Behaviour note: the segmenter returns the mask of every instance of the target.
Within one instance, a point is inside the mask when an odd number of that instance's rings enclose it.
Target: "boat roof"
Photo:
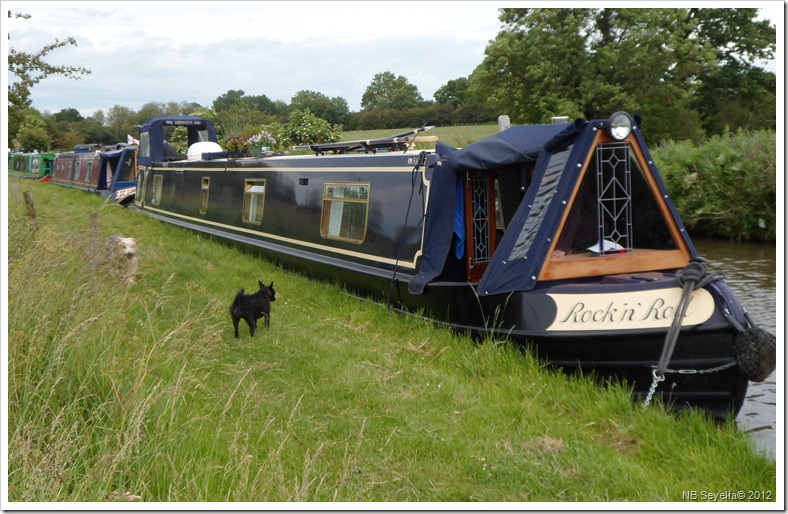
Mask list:
[[[443,155],[451,158],[451,167],[456,171],[482,171],[509,166],[513,166],[536,162],[539,155],[549,146],[560,146],[561,142],[573,138],[588,123],[583,120],[577,120],[573,123],[525,125],[521,126],[514,126],[463,148],[456,150],[442,143],[438,143],[436,150]]]

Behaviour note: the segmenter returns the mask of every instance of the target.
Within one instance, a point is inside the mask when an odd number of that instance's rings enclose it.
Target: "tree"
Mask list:
[[[458,107],[465,102],[467,93],[469,86],[469,82],[467,78],[464,77],[448,81],[445,85],[440,87],[433,95],[436,103],[441,104],[446,104]]]
[[[401,76],[396,76],[390,71],[375,74],[371,83],[367,88],[362,96],[361,103],[362,110],[366,111],[380,109],[405,109],[415,107],[424,102],[416,86],[409,83],[405,77]]]
[[[730,9],[718,10],[656,9],[501,9],[504,28],[485,50],[485,58],[470,77],[469,94],[478,101],[484,101],[502,113],[508,113],[515,122],[542,123],[557,115],[590,118],[606,117],[618,109],[643,115],[642,129],[652,138],[697,139],[704,135],[703,118],[721,106],[707,107],[706,113],[696,107],[707,90],[709,98],[713,97],[710,79],[725,77],[716,73],[721,62],[742,62],[741,55],[761,59],[771,54],[765,50],[771,40],[769,35],[756,37],[746,22],[753,13],[730,13]],[[764,82],[754,75],[748,81],[755,96],[764,97],[756,85]],[[740,66],[732,74],[740,80],[746,78]],[[742,33],[734,35],[738,26],[743,28]],[[728,84],[737,83],[729,77]]]
[[[241,102],[245,94],[244,90],[229,90],[215,99],[212,104],[212,108],[217,112],[226,110],[238,103]]]
[[[324,94],[317,92],[307,90],[303,90],[298,92],[292,97],[290,105],[291,110],[296,111],[300,111],[309,110],[316,116],[325,120],[332,124],[344,124],[350,111],[346,100],[340,97],[330,98]]]
[[[577,117],[582,114],[582,101],[578,89],[587,66],[587,38],[588,22],[592,9],[502,9],[501,20],[505,27],[485,50],[485,58],[471,75],[470,94],[478,101],[484,101],[499,112],[509,114],[513,121],[520,123],[547,123],[552,116],[561,115]]]
[[[34,109],[30,108],[26,110],[24,119],[15,137],[13,146],[18,149],[49,151],[52,139],[47,128],[46,122],[39,112]]]
[[[776,29],[769,21],[756,19],[758,10],[753,8],[721,9],[696,8],[688,10],[688,17],[697,22],[697,30],[687,37],[693,37],[716,50],[716,65],[710,68],[700,79],[701,85],[694,103],[704,120],[704,124],[709,131],[721,134],[725,127],[742,127],[748,129],[775,128],[776,96],[776,76],[760,68],[755,64],[760,60],[773,59],[776,46]]]
[[[131,109],[120,105],[116,105],[107,110],[106,121],[106,127],[113,139],[112,143],[125,142],[127,136],[132,130],[132,128],[139,124],[138,115]]]
[[[69,78],[78,79],[82,75],[91,73],[89,69],[79,66],[73,66],[65,65],[55,66],[46,62],[47,56],[56,49],[69,45],[77,46],[76,40],[71,36],[63,40],[56,39],[53,43],[47,44],[40,50],[34,53],[21,52],[9,47],[8,62],[9,79],[8,96],[8,131],[9,137],[15,136],[24,119],[24,112],[31,104],[31,88],[45,78],[52,75],[63,75]],[[9,11],[8,18],[30,19],[30,15]],[[12,82],[11,77],[16,77]]]
[[[686,17],[686,9],[601,9],[594,12],[588,71],[583,84],[583,113],[589,118],[605,118],[619,109],[642,115],[644,132],[654,139],[687,139],[698,140],[704,137],[700,115],[691,107],[699,86],[699,78],[715,63],[713,50],[686,36],[695,30],[697,24]]]
[[[278,104],[270,99],[265,95],[245,96],[242,100],[247,106],[266,114],[282,116],[286,114],[286,110],[281,110]]]
[[[63,109],[52,116],[54,120],[60,122],[78,122],[84,120],[84,117],[80,114],[78,110],[74,108]]]
[[[218,133],[225,137],[240,136],[238,135],[249,136],[259,132],[261,126],[274,121],[276,117],[269,115],[251,107],[245,102],[238,102],[227,109],[222,111],[216,111],[216,129]]]

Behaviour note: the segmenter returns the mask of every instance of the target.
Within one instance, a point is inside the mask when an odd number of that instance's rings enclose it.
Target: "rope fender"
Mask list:
[[[747,329],[738,323],[731,323],[738,330],[733,343],[733,351],[736,362],[748,379],[754,382],[763,382],[776,368],[776,336],[753,323],[749,315],[744,313],[749,325]],[[726,315],[730,322],[734,317]]]
[[[776,337],[764,329],[755,325],[755,324],[745,310],[744,315],[747,326],[744,326],[736,320],[727,306],[723,306],[723,314],[726,319],[737,331],[733,344],[733,351],[734,357],[739,367],[749,380],[756,382],[764,381],[776,368]],[[723,278],[721,274],[707,272],[703,264],[696,262],[692,262],[676,273],[677,284],[683,287],[686,294],[688,284],[692,284],[692,289],[697,289],[715,281]],[[663,364],[667,367],[667,361]]]

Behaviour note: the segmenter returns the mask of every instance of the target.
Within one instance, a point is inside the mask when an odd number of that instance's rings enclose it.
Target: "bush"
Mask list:
[[[735,133],[727,132],[710,138],[698,145],[688,142],[670,142],[653,150],[653,157],[687,229],[708,237],[724,237],[732,240],[776,241],[776,133],[770,130],[746,132],[740,130]]]
[[[288,122],[285,126],[280,138],[277,138],[276,131],[277,127],[271,127],[275,130],[271,132],[276,139],[281,142],[282,146],[299,145],[303,145],[313,143],[326,143],[339,141],[343,130],[341,125],[332,125],[327,121],[314,115],[309,109],[302,111],[295,111],[290,114]]]

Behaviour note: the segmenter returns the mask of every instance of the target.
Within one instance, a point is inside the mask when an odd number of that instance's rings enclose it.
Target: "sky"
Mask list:
[[[483,61],[485,47],[496,35],[500,27],[496,2],[221,2],[86,2],[3,2],[3,10],[17,8],[33,17],[27,20],[7,20],[12,47],[21,51],[35,51],[56,38],[76,37],[78,47],[66,46],[51,53],[49,63],[86,66],[93,72],[77,81],[52,75],[32,88],[33,107],[53,113],[73,106],[84,116],[119,104],[137,110],[146,102],[191,101],[209,107],[216,98],[230,90],[243,90],[246,95],[261,95],[288,103],[297,91],[308,90],[346,99],[351,112],[360,110],[361,96],[376,74],[389,71],[416,85],[424,99],[432,99],[434,92],[450,80],[467,76]]]
[[[207,107],[228,90],[243,90],[246,95],[262,95],[288,103],[297,91],[310,90],[347,100],[350,111],[360,111],[361,96],[376,74],[389,71],[417,86],[423,99],[431,101],[436,90],[451,80],[468,76],[483,61],[485,48],[500,30],[499,7],[589,6],[589,2],[415,1],[382,2],[370,1],[228,1],[218,2],[182,1],[85,2],[1,1],[3,9],[31,14],[30,20],[4,18],[2,40],[5,59],[9,45],[19,51],[35,52],[56,39],[75,38],[78,44],[54,50],[47,59],[51,64],[87,66],[92,72],[76,80],[50,75],[32,89],[33,108],[54,114],[65,108],[75,108],[84,116],[119,105],[135,110],[150,102],[194,102]],[[705,5],[767,7],[765,16],[782,24],[784,5],[782,1],[759,2],[705,2]],[[671,2],[611,2],[611,6],[668,6]],[[673,2],[678,7],[691,6],[686,2]]]

